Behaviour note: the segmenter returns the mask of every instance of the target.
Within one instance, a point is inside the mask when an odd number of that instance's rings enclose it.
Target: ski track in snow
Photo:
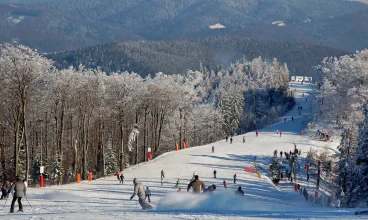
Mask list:
[[[321,149],[325,147],[335,150],[338,144],[334,142],[328,143],[309,139],[308,135],[301,137],[300,132],[305,128],[312,106],[311,88],[307,85],[293,84],[292,91],[296,94],[297,103],[295,107],[272,125],[260,130],[257,138],[254,132],[233,137],[233,144],[222,140],[215,143],[164,154],[151,161],[130,167],[124,171],[125,180],[123,185],[119,183],[115,176],[103,178],[89,182],[84,180],[79,184],[72,184],[41,188],[28,188],[28,198],[34,210],[32,210],[24,198],[23,202],[25,213],[8,214],[10,203],[10,198],[5,208],[0,202],[3,211],[0,215],[0,219],[136,219],[153,219],[157,220],[174,219],[192,220],[199,219],[223,220],[228,219],[267,219],[271,218],[284,219],[353,219],[358,217],[353,215],[356,209],[344,209],[313,207],[309,207],[302,196],[293,191],[293,185],[287,182],[281,182],[276,188],[265,173],[274,150],[288,152],[294,148],[293,142],[297,143],[297,148],[302,150],[302,157],[306,157],[306,152],[316,148]],[[145,186],[149,186],[152,192],[151,203],[155,209],[147,211],[142,211],[136,198],[129,201],[133,191],[132,181],[136,176]],[[195,195],[186,192],[187,185],[195,170],[206,186],[216,184],[217,188],[213,196]],[[262,176],[261,181],[254,173],[244,173],[243,168],[252,166],[255,156]],[[314,179],[308,186],[305,181],[305,173],[301,164],[301,171],[297,177],[300,184],[312,190]],[[241,185],[245,193],[245,198],[236,197],[233,192]],[[176,193],[175,183],[178,177],[181,181],[182,194]],[[160,172],[163,168],[165,172],[164,186],[160,185]],[[297,105],[303,105],[302,116],[298,115]],[[222,180],[228,181],[228,189],[223,189]],[[233,184],[233,176],[236,172],[238,184]],[[282,138],[275,133],[276,129],[283,132]],[[213,169],[217,170],[217,179],[213,178]],[[215,146],[215,153],[211,152],[211,146]],[[241,143],[244,135],[247,143]],[[308,103],[304,100],[308,96]],[[290,120],[294,115],[294,122]],[[283,122],[286,116],[288,121]],[[301,97],[304,92],[306,97]]]

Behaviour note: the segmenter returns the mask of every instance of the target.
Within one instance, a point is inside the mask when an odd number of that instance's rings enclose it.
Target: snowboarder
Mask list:
[[[139,199],[139,203],[141,206],[143,210],[148,209],[152,209],[152,206],[146,203],[145,200],[145,194],[144,185],[137,180],[137,178],[134,178],[133,180],[134,188],[134,192],[130,199],[131,200],[137,195]]]
[[[180,183],[180,179],[179,178],[176,182],[175,188],[176,187],[178,187]]]
[[[226,143],[228,140],[228,136],[226,136]]]
[[[233,140],[231,136],[230,141],[230,143],[231,145]]]
[[[212,148],[212,153],[214,153],[215,149],[213,145]]]
[[[120,176],[120,183],[124,184],[123,183],[125,178],[123,174],[123,172]]]
[[[280,152],[280,156],[282,159],[283,155],[283,152],[281,150]]]
[[[216,177],[217,171],[215,170],[213,171],[214,177],[215,179]]]
[[[235,173],[233,177],[234,181],[234,184],[236,184],[237,176]]]
[[[292,117],[292,121],[294,121],[294,117]]]
[[[243,143],[245,143],[245,136],[243,136]]]
[[[307,176],[307,182],[309,182],[309,178],[310,176],[308,171]]]
[[[198,175],[195,175],[195,177],[194,181],[192,181],[188,184],[187,191],[189,191],[193,186],[193,192],[196,193],[201,193],[205,188],[205,187],[204,183],[200,180],[199,179]]]
[[[284,119],[284,122],[288,121],[287,120],[286,116]]]
[[[224,188],[227,189],[227,183],[224,179],[223,184]]]
[[[236,189],[235,194],[240,196],[244,196],[244,192],[241,187],[240,185],[237,190]]]
[[[21,212],[23,212],[23,206],[21,202],[22,197],[26,196],[26,187],[22,180],[18,175],[16,178],[16,182],[11,186],[10,191],[14,191],[14,194],[13,199],[11,205],[10,213],[14,213],[14,211],[15,201],[18,200],[19,210]]]
[[[9,194],[8,192],[10,188],[10,183],[7,179],[5,175],[1,189],[2,193],[2,195],[0,199],[0,200],[4,198],[8,198]]]
[[[148,197],[148,202],[150,203],[151,192],[148,186],[145,191],[145,195],[147,199]]]
[[[214,184],[208,187],[209,188],[204,189],[203,193],[208,193],[212,194],[216,189],[216,185]]]
[[[163,170],[161,172],[161,178],[165,178],[165,174]]]
[[[258,137],[258,129],[256,132],[256,137]]]

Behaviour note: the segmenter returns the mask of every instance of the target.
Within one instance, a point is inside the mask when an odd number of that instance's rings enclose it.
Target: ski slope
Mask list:
[[[151,161],[130,167],[124,171],[125,180],[123,185],[118,182],[115,176],[103,178],[89,182],[84,180],[79,184],[72,184],[42,188],[32,188],[28,190],[28,198],[34,210],[30,208],[26,200],[23,201],[25,213],[8,214],[10,202],[3,208],[4,200],[0,204],[3,210],[0,215],[0,219],[158,219],[216,219],[221,220],[228,219],[307,218],[328,218],[332,219],[341,218],[350,219],[355,218],[354,213],[355,209],[339,209],[333,208],[311,207],[305,202],[303,196],[294,192],[292,184],[283,182],[275,187],[265,173],[274,150],[288,152],[294,149],[294,141],[298,149],[302,149],[302,156],[305,157],[310,148],[329,149],[336,152],[337,142],[328,143],[309,139],[307,135],[301,137],[300,132],[305,128],[312,106],[311,88],[307,85],[293,84],[292,89],[297,99],[297,104],[294,109],[289,112],[272,125],[260,130],[258,137],[252,132],[234,137],[232,144],[223,140],[207,145],[164,154]],[[133,178],[138,178],[145,186],[149,186],[152,193],[151,202],[155,209],[147,211],[142,211],[136,198],[129,201],[133,191]],[[214,183],[218,186],[213,196],[195,195],[186,192],[186,187],[195,171],[208,187]],[[247,173],[243,171],[244,167],[251,167],[255,159],[261,170],[261,180],[253,173]],[[241,185],[245,193],[245,198],[234,197],[234,191]],[[173,188],[177,179],[181,179],[182,194],[176,193],[177,188]],[[298,177],[302,186],[306,186],[304,172],[299,172]],[[162,187],[160,181],[160,172],[163,168],[165,172],[165,180]],[[297,105],[303,105],[302,115],[298,115]],[[236,173],[238,178],[237,184],[233,184],[232,177]],[[222,180],[228,181],[228,189],[223,189]],[[275,133],[276,129],[283,132],[282,138]],[[213,169],[217,169],[217,179],[213,178]],[[215,153],[211,152],[211,146],[215,146]],[[246,143],[241,142],[245,135]],[[307,189],[312,189],[313,185],[309,185]],[[283,122],[286,116],[288,121]],[[301,97],[304,92],[306,97]],[[308,102],[304,101],[307,96]],[[292,122],[291,116],[295,118]]]

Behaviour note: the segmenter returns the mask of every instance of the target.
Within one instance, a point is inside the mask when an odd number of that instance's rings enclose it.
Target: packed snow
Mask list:
[[[329,149],[333,152],[338,145],[338,141],[330,142],[319,141],[310,139],[308,135],[301,136],[300,132],[305,128],[312,106],[311,86],[307,85],[294,84],[292,88],[297,100],[295,108],[282,117],[274,124],[259,130],[259,137],[253,131],[243,135],[235,136],[232,144],[223,140],[207,145],[164,154],[151,161],[132,166],[124,171],[125,181],[121,185],[115,176],[72,184],[41,188],[29,188],[27,196],[32,209],[24,199],[24,213],[8,214],[10,202],[5,206],[1,205],[3,211],[0,215],[0,219],[155,219],[159,220],[172,219],[245,219],[286,218],[290,219],[313,218],[327,218],[334,219],[339,218],[352,219],[357,218],[354,214],[355,209],[316,207],[308,205],[302,195],[294,191],[292,183],[282,181],[278,186],[273,185],[266,171],[274,150],[288,152],[294,149],[294,142],[301,151],[304,158],[310,149]],[[151,203],[154,209],[147,211],[142,211],[138,203],[137,198],[130,200],[133,190],[132,178],[136,178],[152,191]],[[217,188],[213,195],[196,195],[186,191],[187,184],[192,177],[194,171],[207,186],[216,184]],[[313,178],[307,185],[304,169],[298,172],[297,181],[313,193],[315,187]],[[255,160],[261,173],[261,180],[256,174],[243,172],[245,167],[252,167]],[[244,197],[235,196],[234,192],[240,185],[246,193]],[[181,180],[180,187],[184,193],[176,193],[178,188],[174,187],[177,179]],[[162,187],[160,176],[161,169],[166,173]],[[233,183],[233,174],[237,174],[237,184]],[[229,188],[224,188],[222,183],[226,179]],[[304,106],[300,116],[297,106]],[[275,132],[277,129],[283,133],[281,137]],[[217,178],[212,177],[215,168],[217,172]],[[210,151],[213,145],[216,152]],[[295,117],[293,122],[290,117]]]

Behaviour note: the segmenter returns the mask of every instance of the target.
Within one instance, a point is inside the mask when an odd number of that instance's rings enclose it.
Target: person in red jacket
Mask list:
[[[116,175],[119,182],[120,182],[120,174],[117,170],[116,172],[115,176]]]
[[[227,188],[227,182],[224,180],[223,182],[224,188]]]
[[[258,137],[258,129],[256,132],[256,137]]]

